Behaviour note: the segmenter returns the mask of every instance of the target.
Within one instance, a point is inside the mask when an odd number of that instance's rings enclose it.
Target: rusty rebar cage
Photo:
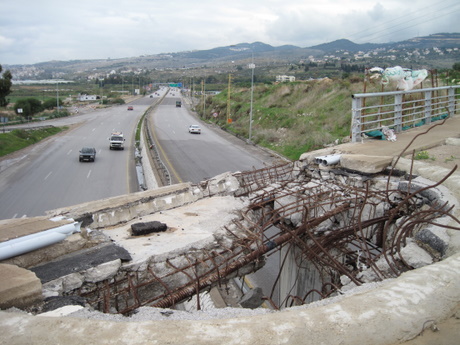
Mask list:
[[[223,241],[217,250],[197,250],[186,255],[186,265],[179,266],[167,259],[168,273],[160,275],[151,266],[145,273],[133,272],[98,284],[92,290],[80,292],[97,309],[106,312],[128,313],[141,306],[170,307],[216,284],[225,284],[230,274],[241,275],[257,269],[263,260],[263,256],[288,245],[294,245],[300,249],[302,258],[312,263],[323,275],[323,287],[314,291],[305,291],[304,296],[289,296],[285,301],[285,305],[303,303],[308,296],[316,292],[321,298],[328,296],[340,287],[339,276],[346,276],[358,286],[365,282],[359,277],[360,265],[371,268],[380,279],[394,277],[411,268],[398,253],[408,238],[423,225],[434,224],[439,217],[451,216],[449,205],[434,203],[423,206],[419,196],[423,189],[412,192],[395,189],[371,190],[370,180],[356,184],[335,182],[323,183],[312,178],[312,171],[305,169],[301,178],[294,178],[292,163],[236,175],[245,191],[238,196],[250,199],[249,207],[241,211],[241,218],[234,221],[225,229],[233,240],[231,247],[225,247]],[[389,270],[383,270],[376,263],[380,258],[387,262]],[[274,225],[278,230],[268,237],[265,231]],[[179,279],[185,279],[185,283],[179,286],[172,284]],[[357,177],[352,173],[350,181]],[[271,301],[275,308],[280,307]]]

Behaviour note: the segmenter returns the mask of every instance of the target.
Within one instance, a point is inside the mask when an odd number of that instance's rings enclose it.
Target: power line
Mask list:
[[[381,37],[413,27],[420,24],[422,19],[445,10],[448,9],[449,11],[442,14],[438,16],[428,19],[423,20],[423,22],[428,22],[453,13],[457,12],[459,10],[452,11],[452,8],[460,5],[460,3],[456,2],[453,4],[451,3],[444,7],[438,9],[434,11],[433,10],[427,11],[435,6],[438,7],[439,3],[435,5],[427,6],[404,15],[379,24],[373,27],[374,29],[381,27],[383,28],[379,30],[372,32],[372,30],[363,30],[359,32],[349,35],[350,38],[360,39],[364,39],[367,37],[376,37],[374,36],[385,31],[385,35],[377,36],[377,38]],[[405,27],[395,31],[387,31],[403,25],[405,25]],[[388,27],[388,24],[399,21],[403,20],[404,21]],[[407,24],[416,21],[418,22],[416,24],[407,26]],[[424,14],[418,15],[422,10]],[[413,19],[406,19],[410,16]],[[445,2],[449,0],[443,1]]]
[[[401,29],[389,32],[386,34],[384,35],[389,35],[405,30],[419,25],[421,23],[418,23],[402,28]],[[428,20],[429,21],[440,18],[446,15],[445,13],[444,15],[440,15],[436,17],[434,17]],[[454,12],[450,12],[449,14],[455,13],[455,10]],[[384,36],[379,36],[382,37]]]

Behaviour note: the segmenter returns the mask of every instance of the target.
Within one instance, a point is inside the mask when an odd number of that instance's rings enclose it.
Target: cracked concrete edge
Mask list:
[[[79,319],[71,316],[58,318],[39,316],[32,316],[15,312],[0,312],[0,330],[3,334],[2,343],[13,344],[65,343],[69,345],[85,343],[110,344],[130,344],[148,341],[153,344],[295,344],[362,344],[385,345],[401,343],[415,337],[431,324],[435,324],[454,315],[459,306],[460,294],[460,252],[442,261],[405,273],[398,278],[386,282],[374,289],[339,298],[336,302],[323,305],[314,304],[261,315],[226,319],[200,320],[181,320],[130,322],[119,322],[100,320]]]
[[[396,169],[409,172],[412,171],[412,175],[417,175],[435,183],[440,181],[448,175],[452,170],[419,161],[412,162],[412,160],[404,158],[400,158],[395,166]],[[453,214],[458,220],[460,216],[460,209],[458,206],[460,203],[460,173],[456,170],[452,175],[447,178],[438,188],[444,188],[444,193],[452,195],[449,201],[450,205],[454,206]],[[447,232],[450,237],[448,250],[446,255],[449,256],[460,251],[460,231],[456,230],[448,229]],[[455,218],[451,218],[447,225],[459,227],[460,225]]]

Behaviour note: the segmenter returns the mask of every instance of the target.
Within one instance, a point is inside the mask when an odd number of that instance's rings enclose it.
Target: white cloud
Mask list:
[[[457,19],[460,11],[460,3],[456,0],[441,0],[435,3],[430,0],[392,0],[388,1],[350,0],[345,2],[341,0],[306,1],[290,0],[234,0],[230,2],[177,0],[172,2],[155,0],[109,1],[105,0],[69,2],[63,5],[62,1],[52,0],[31,1],[27,0],[17,0],[4,3],[0,15],[0,64],[36,63],[40,61],[124,57],[199,49],[205,49],[239,43],[259,41],[276,46],[290,44],[306,47],[343,38],[347,38],[357,43],[397,41],[420,35],[426,35],[441,32],[460,32],[460,23]]]

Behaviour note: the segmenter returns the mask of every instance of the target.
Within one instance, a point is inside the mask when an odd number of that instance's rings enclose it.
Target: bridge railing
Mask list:
[[[356,94],[352,95],[352,119],[351,130],[352,142],[357,142],[361,140],[363,134],[373,136],[376,131],[381,131],[385,127],[394,130],[395,133],[399,133],[405,130],[423,125],[428,125],[433,122],[444,118],[448,116],[454,116],[459,111],[460,95],[460,85],[450,86],[403,91],[399,91]]]

